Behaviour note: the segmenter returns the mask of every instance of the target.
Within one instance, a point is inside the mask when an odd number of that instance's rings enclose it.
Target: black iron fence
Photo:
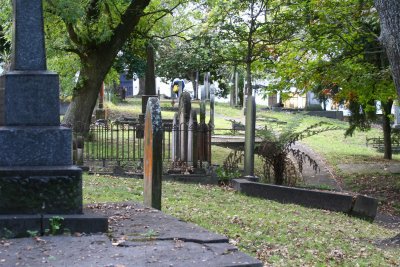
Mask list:
[[[114,121],[100,120],[91,126],[88,135],[84,137],[74,134],[74,152],[73,152],[75,164],[88,166],[92,168],[107,168],[119,166],[125,169],[131,168],[141,169],[144,155],[144,125],[136,120],[124,120]],[[186,127],[172,125],[172,120],[163,120],[163,139],[158,141],[162,142],[162,160],[167,163],[177,159],[173,159],[173,139],[175,135],[183,135],[181,131],[195,132],[196,138],[201,138],[201,140],[197,139],[199,148],[196,153],[199,155],[198,160],[204,161],[209,160],[203,154],[211,150],[211,129],[202,125],[193,128],[186,125]],[[207,151],[206,146],[210,148]]]

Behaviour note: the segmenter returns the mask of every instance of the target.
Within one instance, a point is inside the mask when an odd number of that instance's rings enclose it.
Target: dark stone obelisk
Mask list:
[[[44,38],[42,0],[13,0],[13,29],[12,62],[10,71],[0,77],[0,237],[5,229],[12,232],[15,236],[22,235],[28,230],[37,230],[42,232],[49,216],[53,214],[65,216],[66,227],[73,231],[105,231],[107,227],[107,218],[94,218],[82,216],[82,186],[81,169],[72,165],[72,136],[70,128],[60,127],[59,102],[59,81],[57,73],[47,71]],[[83,222],[87,219],[91,220],[92,230],[88,229],[76,222],[78,220]]]
[[[146,61],[147,63],[145,75],[145,88],[144,95],[142,95],[142,114],[144,115],[146,112],[147,103],[149,98],[152,97],[157,97],[156,90],[156,86],[155,65],[155,56],[154,47],[150,44],[149,43],[146,47]]]

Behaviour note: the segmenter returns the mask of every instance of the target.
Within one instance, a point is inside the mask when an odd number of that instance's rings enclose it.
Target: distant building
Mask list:
[[[133,92],[133,80],[131,79],[127,79],[126,75],[124,74],[120,74],[120,86],[126,89],[126,97],[132,97],[134,95]]]

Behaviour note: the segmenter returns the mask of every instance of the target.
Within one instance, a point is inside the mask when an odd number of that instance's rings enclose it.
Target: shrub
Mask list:
[[[331,130],[336,130],[337,128],[326,122],[320,122],[310,126],[304,130],[296,131],[301,122],[300,116],[299,118],[286,125],[282,128],[280,133],[276,132],[270,127],[266,127],[258,133],[262,139],[262,141],[258,147],[257,145],[256,152],[262,157],[264,164],[264,176],[270,177],[270,180],[279,185],[294,185],[296,182],[296,175],[289,176],[288,173],[295,168],[293,164],[296,164],[300,173],[302,172],[304,163],[308,161],[315,171],[319,170],[317,162],[305,153],[292,147],[296,142],[307,137]],[[271,170],[273,173],[273,180],[270,176]],[[292,154],[293,161],[288,157]]]
[[[229,184],[232,179],[238,178],[242,175],[239,169],[239,165],[242,161],[244,157],[244,153],[241,151],[236,150],[231,152],[223,162],[223,166],[219,167],[216,169],[216,173],[219,179],[220,184],[225,184],[223,185]]]

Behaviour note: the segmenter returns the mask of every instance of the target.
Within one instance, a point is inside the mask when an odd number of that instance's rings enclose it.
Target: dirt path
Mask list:
[[[292,148],[297,149],[305,153],[309,156],[316,161],[319,167],[319,171],[315,172],[308,162],[303,164],[303,173],[302,173],[305,185],[309,186],[327,188],[332,189],[336,191],[342,191],[342,187],[341,187],[339,182],[335,178],[332,171],[331,167],[327,165],[325,161],[322,157],[309,147],[304,144],[298,141]]]

